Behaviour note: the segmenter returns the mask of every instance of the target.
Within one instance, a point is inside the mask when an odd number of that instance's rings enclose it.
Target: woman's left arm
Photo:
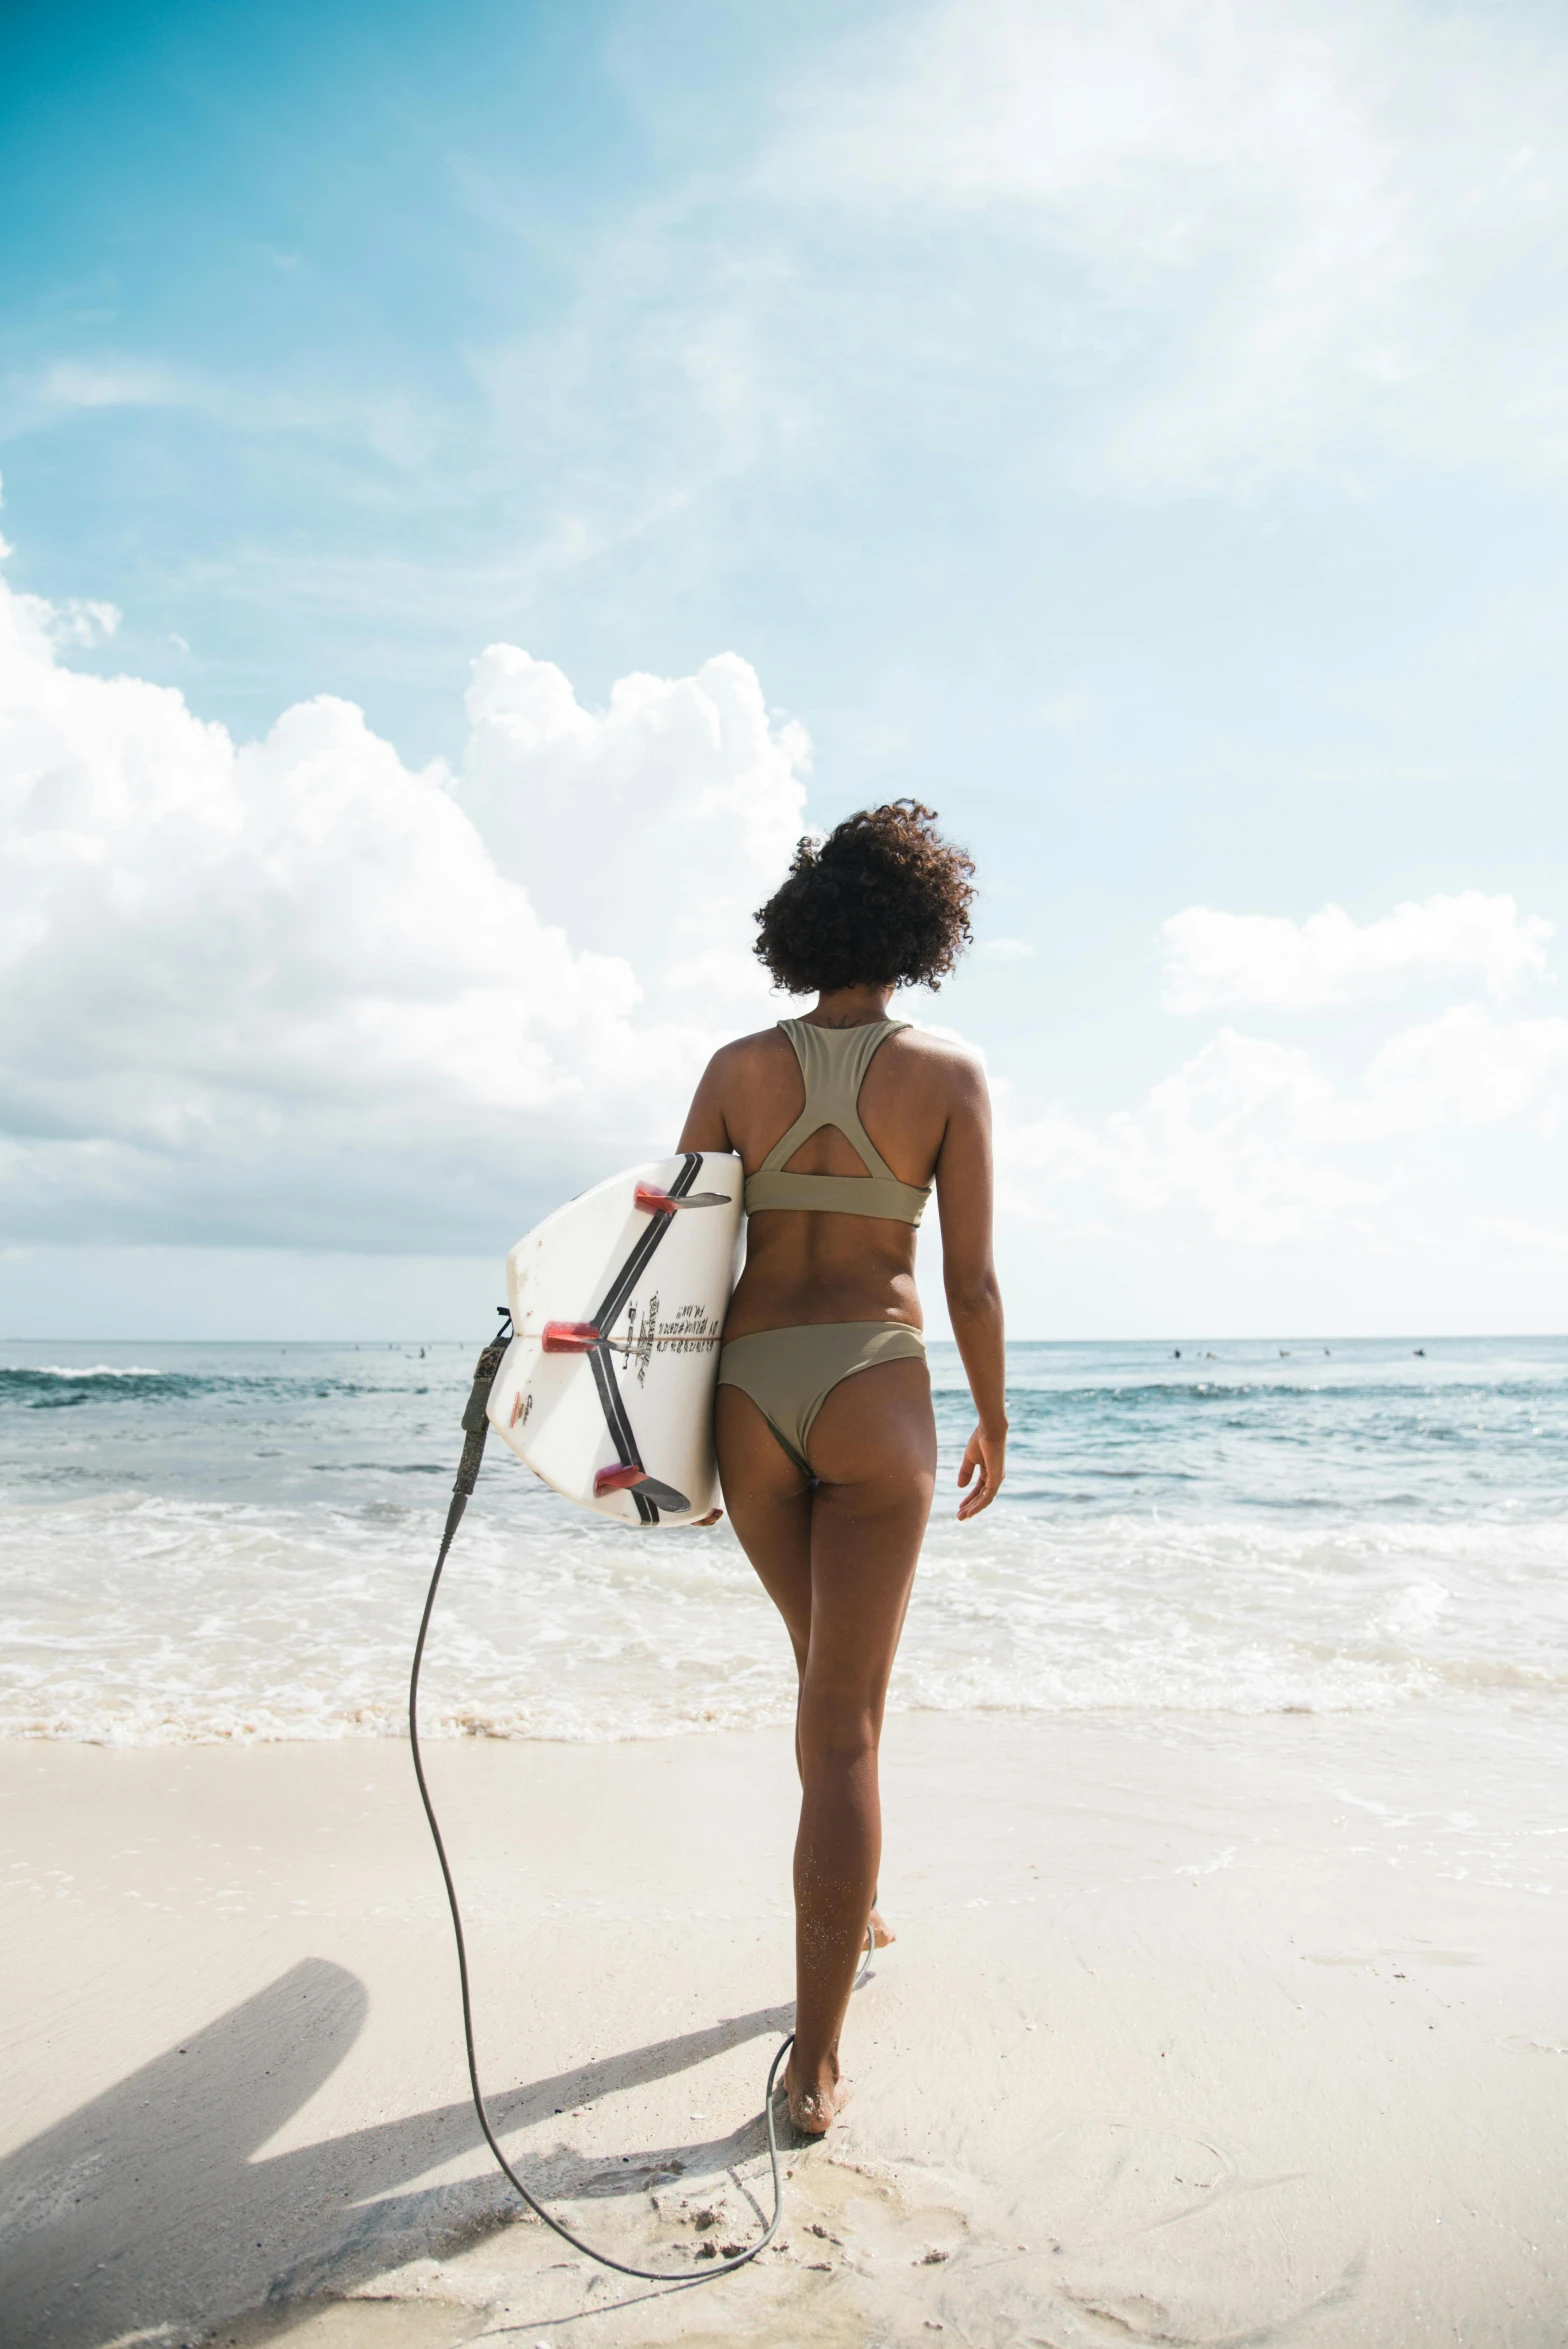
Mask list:
[[[730,1050],[727,1046],[713,1056],[700,1079],[684,1124],[677,1147],[682,1152],[736,1152],[736,1146],[729,1133],[722,1106],[723,1066]]]
[[[678,1142],[680,1152],[729,1152],[734,1150],[721,1105],[722,1079],[720,1065],[726,1054],[721,1050],[709,1063],[697,1087]],[[722,1508],[716,1507],[705,1516],[692,1521],[695,1527],[711,1527],[724,1515]]]

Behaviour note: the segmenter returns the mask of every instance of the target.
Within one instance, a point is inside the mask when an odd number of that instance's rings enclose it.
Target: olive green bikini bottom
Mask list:
[[[757,1405],[785,1453],[809,1476],[815,1476],[807,1455],[807,1443],[814,1420],[831,1392],[843,1380],[867,1368],[898,1359],[926,1359],[923,1335],[907,1324],[889,1322],[804,1325],[752,1333],[725,1343],[720,1354],[717,1384],[738,1387]]]

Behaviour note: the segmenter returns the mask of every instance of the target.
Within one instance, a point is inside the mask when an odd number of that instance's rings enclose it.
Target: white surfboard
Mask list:
[[[743,1172],[738,1156],[689,1152],[617,1174],[556,1211],[515,1246],[507,1258],[508,1298],[514,1333],[492,1387],[487,1417],[523,1462],[564,1497],[629,1525],[681,1525],[704,1515],[718,1502],[712,1414],[720,1335],[735,1277],[742,1211]]]

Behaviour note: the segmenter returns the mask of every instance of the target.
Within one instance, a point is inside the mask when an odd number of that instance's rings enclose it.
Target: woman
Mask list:
[[[965,1050],[887,1016],[899,985],[938,985],[969,940],[972,860],[938,836],[932,811],[908,800],[852,815],[823,842],[802,841],[784,885],[760,912],[757,953],[783,991],[819,996],[812,1012],[721,1048],[703,1074],[679,1147],[740,1154],[747,1178],[748,1256],[726,1320],[715,1410],[722,1489],[740,1540],[788,1629],[800,1678],[796,1744],[803,1796],[794,1867],[797,1932],[796,2034],[786,2078],[791,2118],[803,2133],[823,2135],[839,2104],[839,2036],[868,1925],[879,1947],[893,1938],[874,1908],[881,1836],[877,1762],[886,1693],[934,1491],[935,1433],[914,1269],[916,1224],[935,1181],[949,1313],[979,1417],[959,1469],[960,1519],[986,1508],[1002,1483],[1006,1432],[1002,1309],[992,1262],[989,1105],[982,1072]]]

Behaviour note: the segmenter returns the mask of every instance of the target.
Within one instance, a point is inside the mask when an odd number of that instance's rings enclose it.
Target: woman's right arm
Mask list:
[[[944,1288],[952,1327],[978,1415],[978,1423],[967,1444],[957,1482],[967,1488],[978,1470],[979,1481],[959,1505],[959,1519],[972,1518],[991,1503],[1004,1478],[1007,1429],[1003,1308],[992,1256],[992,1163],[990,1102],[982,1070],[967,1059],[955,1068],[956,1094],[935,1172],[944,1262]]]

